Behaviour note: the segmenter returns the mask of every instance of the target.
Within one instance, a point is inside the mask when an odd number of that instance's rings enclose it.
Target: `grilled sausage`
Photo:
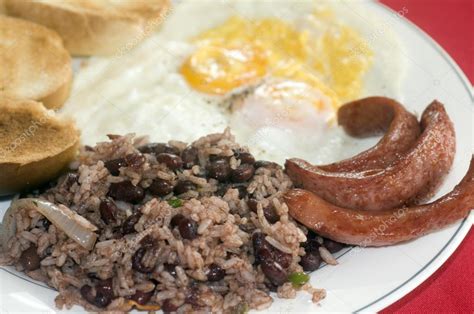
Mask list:
[[[362,246],[382,246],[395,244],[413,239],[442,228],[467,216],[474,207],[474,158],[473,156],[468,172],[460,183],[449,193],[438,200],[429,204],[374,212],[342,208],[327,202],[313,193],[305,190],[295,189],[288,191],[285,195],[285,201],[289,208],[290,215],[305,226],[323,236],[339,242]]]
[[[413,147],[396,162],[392,165],[384,169],[376,169],[357,172],[327,172],[303,160],[294,158],[286,161],[285,165],[287,173],[297,186],[313,192],[324,199],[338,206],[355,209],[378,210],[390,209],[406,204],[418,203],[432,195],[448,172],[453,162],[455,150],[455,135],[454,128],[442,104],[434,100],[425,110],[422,116],[421,125],[423,131]]]
[[[420,134],[420,126],[415,116],[407,111],[401,104],[392,99],[384,97],[369,97],[350,102],[339,108],[338,113],[338,124],[342,126],[349,135],[362,138],[384,134],[383,138],[373,147],[353,157],[329,165],[319,166],[323,171],[336,172],[363,171],[371,169],[382,169],[387,167],[400,158],[400,156],[411,148]]]

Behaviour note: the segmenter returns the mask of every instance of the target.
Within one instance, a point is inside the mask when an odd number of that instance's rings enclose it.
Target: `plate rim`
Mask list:
[[[452,255],[455,252],[470,230],[474,222],[474,211],[471,210],[470,214],[461,221],[451,237],[435,255],[424,266],[419,269],[409,278],[395,288],[368,304],[354,311],[354,313],[363,312],[377,312],[386,308],[403,298],[433,275]],[[400,21],[414,31],[418,37],[430,45],[435,50],[438,55],[442,57],[453,70],[457,77],[460,79],[470,98],[471,106],[474,105],[474,97],[472,85],[466,75],[449,53],[428,34],[413,22],[403,16]],[[1,265],[0,269],[11,275],[37,285],[45,289],[54,290],[54,289],[39,284],[33,280],[29,280],[22,277],[18,276]],[[381,2],[374,0],[372,3],[374,7],[390,13],[396,13],[396,11]],[[340,255],[339,258],[346,254],[348,251]],[[0,201],[5,200],[5,198],[0,197]],[[12,197],[6,197],[8,201]]]

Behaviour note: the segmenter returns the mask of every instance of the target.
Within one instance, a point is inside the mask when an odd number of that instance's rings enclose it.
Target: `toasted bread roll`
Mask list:
[[[52,110],[48,110],[40,103],[29,100],[17,100],[10,98],[0,98],[0,195],[4,195],[17,192],[37,186],[52,179],[60,173],[76,155],[79,142],[79,133],[72,121],[57,118]]]
[[[151,34],[165,18],[169,8],[169,0],[103,0],[99,1],[87,0],[69,0],[65,1],[49,0],[5,0],[7,14],[30,20],[56,30],[64,40],[66,48],[74,55],[107,55],[120,54],[130,49]]]
[[[48,108],[56,109],[63,105],[69,94],[72,78],[71,58],[68,52],[64,47],[61,39],[57,33],[43,26],[27,21],[0,15],[0,97],[5,97],[36,100],[42,102]]]

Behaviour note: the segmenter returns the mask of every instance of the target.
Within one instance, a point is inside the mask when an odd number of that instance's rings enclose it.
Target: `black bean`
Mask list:
[[[158,154],[164,153],[168,153],[172,154],[179,155],[179,149],[176,148],[164,143],[150,143],[139,147],[138,150],[142,153],[159,155]]]
[[[257,232],[252,235],[252,240],[253,246],[255,251],[267,245],[267,243],[265,239],[266,235],[264,233],[260,232]]]
[[[256,213],[257,211],[258,200],[254,198],[250,198],[247,202],[247,205],[252,212]]]
[[[273,251],[272,249],[273,257],[274,261],[280,265],[285,269],[289,267],[291,263],[292,259],[292,255],[281,251],[276,248],[275,249],[272,245]]]
[[[96,290],[96,292],[101,294],[111,299],[113,299],[114,295],[113,288],[113,280],[112,278],[108,278],[110,279],[101,280],[97,282],[95,286]]]
[[[319,268],[319,267],[321,263],[321,258],[319,254],[319,252],[315,251],[313,252],[306,252],[306,255],[302,256],[299,264],[302,266],[304,271],[313,271]]]
[[[271,254],[268,247],[269,245],[267,241],[265,239],[266,235],[260,232],[253,233],[252,240],[254,250],[255,262],[256,264],[260,264],[261,260],[262,259],[266,258],[268,254]]]
[[[304,243],[305,251],[310,252],[319,252],[319,248],[321,245],[317,238],[308,238],[308,240]]]
[[[150,143],[143,145],[137,148],[138,150],[139,151],[144,154],[153,154],[156,146],[160,144],[158,143]],[[165,145],[167,144],[162,144]]]
[[[196,238],[197,238],[198,234],[197,235],[198,224],[193,220],[188,218],[184,218],[179,221],[179,223],[178,228],[181,236],[185,239],[192,240]]]
[[[158,179],[153,180],[152,184],[149,186],[148,190],[152,195],[159,196],[165,196],[173,192],[174,187],[171,181],[161,179],[157,178]]]
[[[108,306],[111,303],[112,299],[107,296],[102,294],[102,293],[97,292],[97,293],[94,300],[94,305],[100,308],[104,308]]]
[[[182,168],[183,163],[182,158],[178,156],[173,154],[165,153],[161,153],[156,156],[158,163],[163,163],[171,170],[176,170]]]
[[[269,205],[264,207],[263,208],[264,215],[267,221],[272,224],[276,223],[280,218],[273,206]]]
[[[119,169],[122,167],[126,167],[127,165],[125,158],[117,158],[119,159],[110,160],[105,162],[104,164],[106,168],[107,168],[111,175],[116,176],[118,176],[120,173]]]
[[[267,242],[267,245],[261,248],[256,251],[256,257],[258,256],[259,261],[265,261],[278,263],[282,268],[286,268],[290,266],[292,258],[292,256],[277,249],[272,246]]]
[[[342,243],[341,243],[328,239],[325,238],[323,242],[323,246],[331,253],[335,253],[343,249],[346,245]]]
[[[147,304],[150,300],[154,293],[154,290],[148,292],[144,292],[139,290],[137,290],[135,294],[131,296],[131,299],[135,301],[137,303],[141,305],[143,305]]]
[[[99,211],[102,219],[106,224],[110,224],[116,221],[115,214],[118,210],[118,209],[114,202],[107,198],[105,198],[101,200],[99,208]]]
[[[228,180],[231,174],[232,170],[228,161],[228,160],[224,159],[220,159],[210,163],[207,167],[207,172],[209,177],[213,178],[221,182],[224,182]]]
[[[81,296],[88,302],[100,308],[104,308],[108,306],[111,302],[112,301],[112,297],[110,295],[102,293],[102,292],[98,290],[97,289],[95,295],[94,293],[94,289],[89,285],[85,285],[81,287],[80,292]]]
[[[162,266],[164,266],[164,270],[166,271],[174,277],[178,276],[177,275],[176,270],[176,265],[172,264],[168,264],[166,263]]]
[[[139,243],[140,243],[141,247],[148,248],[149,248],[153,247],[155,243],[155,239],[152,236],[148,235],[141,239]]]
[[[34,245],[30,245],[30,247],[21,253],[21,255],[19,261],[23,268],[27,271],[33,271],[39,268],[40,268],[40,258],[38,254],[37,253],[37,247]]]
[[[245,152],[241,152],[235,157],[238,159],[240,159],[240,163],[243,164],[247,164],[252,165],[255,163],[255,159],[252,155],[252,154]]]
[[[223,279],[226,273],[224,269],[223,269],[218,265],[214,263],[213,262],[210,266],[209,264],[209,269],[206,275],[207,275],[207,280],[212,282],[217,281],[219,281]]]
[[[139,186],[135,186],[129,181],[124,181],[120,182],[111,184],[109,190],[108,195],[114,199],[123,201],[127,202],[136,203],[140,202],[145,196],[144,189]]]
[[[252,178],[255,172],[255,168],[251,165],[247,164],[241,164],[241,165],[236,168],[236,169],[232,170],[231,176],[231,180],[238,183],[245,182]]]
[[[272,246],[265,238],[266,237],[265,233],[257,232],[252,235],[252,240],[254,251],[255,259],[257,264],[266,261],[270,263],[274,262],[283,268],[286,268],[290,266],[292,259],[291,254],[285,253]]]
[[[90,285],[83,285],[80,289],[80,293],[83,298],[88,302],[94,305],[95,305],[95,297],[93,289]]]
[[[165,314],[172,313],[177,311],[179,307],[173,303],[173,302],[171,299],[167,299],[163,302],[162,306],[162,310]]]
[[[274,261],[267,260],[263,260],[261,264],[261,267],[262,271],[269,280],[274,284],[279,286],[283,284],[287,281],[288,277],[288,273],[286,269],[284,268],[278,263]]]
[[[280,218],[276,211],[270,203],[269,202],[266,206],[262,207],[263,212],[265,217],[268,222],[272,224],[276,223],[279,219]],[[255,198],[250,198],[247,203],[248,206],[251,211],[257,213],[257,210],[258,200],[254,199]]]
[[[121,230],[123,235],[134,233],[136,232],[135,228],[134,227],[136,223],[138,223],[139,220],[142,214],[138,211],[139,212],[136,212],[131,215],[123,222]]]
[[[257,168],[263,167],[266,168],[279,168],[279,165],[273,162],[261,160],[254,162],[254,167]]]
[[[266,260],[271,261],[273,260],[273,254],[270,247],[268,246],[264,246],[260,248],[259,247],[256,251],[255,249],[255,259],[257,263],[257,264],[261,264],[262,262]]]
[[[134,169],[138,169],[145,163],[146,159],[143,155],[139,154],[128,154],[124,158],[120,158],[112,160],[106,161],[104,164],[105,166],[113,176],[118,176],[120,173],[120,168],[123,167],[130,167]]]
[[[142,154],[129,154],[125,156],[125,159],[127,166],[131,168],[136,170],[138,169],[145,163],[146,159]]]
[[[178,195],[188,192],[192,190],[196,190],[196,188],[195,184],[190,181],[186,180],[182,181],[179,181],[175,187],[174,188],[174,192],[177,196]]]
[[[142,260],[145,255],[147,252],[147,248],[143,247],[140,247],[135,253],[132,257],[132,269],[133,269],[141,273],[146,273],[144,274],[151,273],[155,267],[151,266],[148,267],[142,264]]]
[[[182,154],[181,152],[181,156],[183,163],[183,167],[187,169],[193,168],[192,167],[192,166],[198,163],[198,149],[192,146],[190,146],[183,150]]]
[[[200,299],[199,294],[200,296],[199,288],[196,286],[191,286],[186,292],[185,299],[185,303],[190,304],[196,306],[200,306]]]
[[[180,156],[180,150],[177,148],[169,145],[165,145],[163,148],[157,149],[155,150],[155,154],[166,153]],[[161,151],[162,150],[164,151]]]
[[[179,225],[181,221],[185,218],[182,214],[177,214],[173,216],[170,222],[171,229],[172,228],[173,228]]]

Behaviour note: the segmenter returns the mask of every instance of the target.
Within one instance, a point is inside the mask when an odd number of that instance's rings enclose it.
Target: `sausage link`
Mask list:
[[[314,193],[326,200],[336,205],[347,208],[373,210],[381,210],[393,208],[406,204],[417,203],[430,197],[440,184],[452,165],[455,152],[455,133],[454,128],[442,104],[434,100],[425,110],[422,116],[421,123],[423,131],[413,147],[396,162],[392,165],[384,169],[375,169],[357,172],[327,172],[301,159],[294,158],[286,161],[285,165],[287,174],[296,185]]]
[[[474,155],[471,160],[470,168],[464,178],[452,191],[436,201],[428,204],[374,212],[363,210],[356,210],[339,207],[328,202],[308,191],[299,189],[294,189],[287,192],[284,197],[291,216],[305,226],[323,236],[338,242],[362,246],[381,246],[390,245],[414,239],[447,226],[467,216],[474,207]]]
[[[413,146],[420,134],[420,126],[415,116],[409,112],[398,102],[390,98],[374,96],[365,98],[347,103],[340,107],[338,111],[338,124],[342,126],[349,135],[357,137],[364,137],[380,135],[385,133],[381,140],[373,147],[351,158],[327,165],[319,166],[323,171],[336,172],[363,171],[371,169],[382,169],[392,164]]]

